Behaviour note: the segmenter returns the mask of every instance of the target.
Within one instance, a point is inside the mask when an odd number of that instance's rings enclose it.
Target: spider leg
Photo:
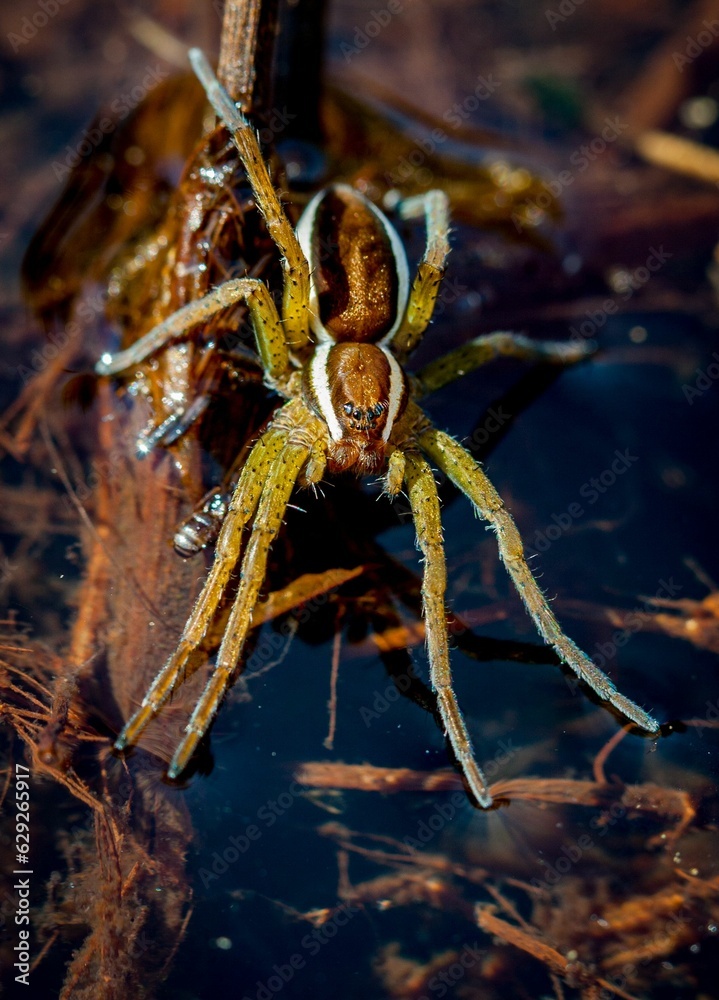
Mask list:
[[[140,434],[137,440],[135,453],[138,460],[145,458],[153,449],[159,445],[166,447],[173,443],[186,433],[189,429],[204,413],[211,401],[211,396],[206,393],[197,396],[187,408],[180,412],[172,413],[158,425],[151,429]]]
[[[538,630],[543,637],[555,650],[563,662],[602,699],[610,703],[627,719],[649,733],[657,733],[660,727],[656,720],[631,700],[619,692],[611,681],[575,643],[564,634],[532,574],[523,554],[523,545],[517,529],[502,500],[481,468],[457,441],[432,426],[420,433],[419,444],[422,450],[473,503],[480,516],[489,522],[495,531],[502,560]]]
[[[450,743],[476,801],[485,809],[493,804],[486,780],[475,760],[469,735],[452,687],[445,608],[446,570],[443,548],[439,501],[434,477],[428,463],[418,454],[409,451],[404,454],[405,463],[404,476],[415,523],[418,541],[425,562],[422,591],[430,670],[431,684],[437,695],[439,709]]]
[[[194,47],[189,52],[189,59],[214,109],[232,136],[253,191],[258,207],[264,218],[270,235],[281,253],[284,279],[282,318],[288,345],[294,351],[302,352],[309,344],[309,265],[275,191],[254,130],[216,78],[203,52]]]
[[[431,319],[449,251],[449,202],[446,194],[439,190],[430,190],[424,194],[399,202],[399,211],[403,218],[411,218],[424,214],[427,231],[426,247],[414,280],[406,310],[401,324],[392,338],[390,346],[395,355],[402,360],[417,347]]]
[[[251,519],[258,505],[268,473],[278,455],[282,452],[285,437],[284,433],[270,428],[256,443],[247,460],[234,493],[217,542],[214,563],[185,627],[178,645],[156,677],[144,697],[141,706],[124,727],[116,741],[115,748],[121,750],[135,742],[170,695],[183,681],[185,667],[192,653],[202,641],[211,623],[240,553],[243,526]]]
[[[447,353],[419,370],[415,376],[421,397],[437,390],[458,378],[473,371],[498,356],[509,356],[528,361],[537,360],[555,364],[570,364],[584,359],[595,350],[595,344],[590,341],[569,342],[535,341],[520,334],[502,331],[483,335]]]
[[[262,480],[262,491],[251,534],[242,563],[240,583],[218,653],[215,667],[186,727],[185,735],[176,750],[168,770],[168,777],[176,778],[186,767],[197,745],[207,729],[222,700],[237,666],[241,651],[252,622],[252,617],[260,589],[265,577],[269,550],[282,525],[282,520],[292,491],[310,452],[308,445],[288,442],[283,433],[282,446]]]
[[[113,355],[105,355],[94,367],[98,375],[115,375],[143,361],[169,342],[187,336],[193,327],[210,319],[214,314],[244,299],[249,309],[259,353],[265,370],[271,381],[282,379],[290,370],[289,354],[281,322],[268,288],[261,280],[252,278],[238,278],[224,283],[200,299],[189,303],[177,311],[128,348]]]

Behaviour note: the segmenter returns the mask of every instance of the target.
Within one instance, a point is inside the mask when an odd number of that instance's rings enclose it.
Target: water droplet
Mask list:
[[[124,157],[127,163],[133,166],[140,166],[145,160],[145,153],[139,146],[131,145],[125,150]]]
[[[574,253],[566,255],[562,262],[562,267],[565,273],[569,275],[573,275],[578,273],[582,266],[583,261],[581,255]]]
[[[719,107],[713,97],[702,96],[689,99],[683,102],[679,109],[679,118],[687,128],[700,129],[709,127],[716,121],[719,114]]]

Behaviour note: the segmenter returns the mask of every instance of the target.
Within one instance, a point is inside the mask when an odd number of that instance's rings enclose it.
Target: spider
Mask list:
[[[384,214],[358,190],[337,182],[312,197],[294,231],[283,210],[253,130],[214,75],[201,50],[192,49],[189,58],[217,114],[232,136],[266,225],[282,257],[283,291],[280,311],[263,281],[247,277],[230,280],[180,309],[125,351],[103,356],[95,368],[100,375],[118,375],[239,300],[249,309],[266,384],[286,400],[251,450],[233,494],[217,540],[213,565],[177,646],[114,744],[118,751],[132,745],[184,679],[186,667],[214,619],[241,554],[244,527],[251,528],[241,564],[240,580],[213,669],[169,766],[168,778],[180,776],[216,713],[236,671],[266,572],[268,553],[296,484],[315,487],[324,475],[351,470],[359,476],[382,471],[385,490],[391,497],[406,489],[424,563],[422,593],[431,680],[448,740],[475,801],[486,809],[493,801],[478,763],[452,686],[445,607],[446,572],[438,494],[431,464],[443,471],[496,532],[500,555],[540,634],[579,678],[626,719],[648,733],[658,733],[658,721],[618,691],[606,675],[562,631],[527,564],[518,530],[484,471],[455,439],[434,427],[416,401],[500,354],[564,364],[587,355],[587,346],[534,341],[502,331],[477,337],[409,377],[402,367],[429,324],[448,256],[449,202],[443,191],[433,190],[399,203],[402,218],[424,217],[427,233],[425,250],[411,286],[407,259],[400,237]]]

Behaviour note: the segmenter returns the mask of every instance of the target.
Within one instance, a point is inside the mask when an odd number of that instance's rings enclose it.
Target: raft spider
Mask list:
[[[334,184],[312,197],[294,232],[277,197],[253,129],[216,79],[201,50],[192,49],[190,59],[212,105],[233,138],[261,212],[282,259],[284,295],[279,313],[264,282],[247,277],[227,281],[199,300],[186,305],[128,349],[102,359],[96,367],[101,375],[119,374],[235,302],[244,301],[249,309],[266,383],[286,399],[251,450],[236,487],[216,545],[214,563],[177,646],[115,743],[118,751],[134,743],[184,678],[185,666],[210,627],[240,556],[243,528],[252,525],[241,564],[240,581],[213,670],[167,771],[172,779],[180,775],[209,726],[234,676],[265,575],[269,548],[277,535],[295,484],[316,485],[324,475],[351,469],[359,475],[383,471],[386,492],[392,496],[406,488],[424,562],[423,602],[431,681],[449,742],[476,802],[486,809],[493,801],[478,763],[452,686],[445,609],[446,574],[438,495],[430,462],[443,471],[496,532],[500,555],[539,632],[576,676],[639,728],[653,734],[660,728],[655,719],[618,690],[604,673],[562,631],[527,565],[516,526],[482,469],[458,442],[433,426],[415,401],[499,355],[564,363],[586,356],[586,346],[534,341],[505,331],[484,335],[452,351],[408,378],[401,365],[419,342],[430,321],[448,253],[448,198],[437,189],[399,203],[402,218],[425,217],[426,247],[411,288],[405,247],[384,213],[360,193],[346,184]],[[332,255],[319,253],[329,245]]]

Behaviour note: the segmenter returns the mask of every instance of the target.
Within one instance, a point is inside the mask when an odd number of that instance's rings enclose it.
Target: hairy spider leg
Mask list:
[[[264,481],[258,508],[242,563],[239,588],[228,619],[213,671],[185,729],[185,735],[178,746],[168,769],[168,777],[175,778],[185,769],[196,747],[213,719],[237,668],[243,645],[252,624],[252,617],[266,572],[269,549],[281,528],[283,517],[293,489],[310,452],[308,445],[289,442],[282,431],[282,448],[273,461]]]
[[[199,299],[182,307],[130,347],[113,355],[103,357],[96,365],[96,372],[101,375],[116,375],[143,361],[168,343],[188,336],[192,329],[199,324],[207,321],[218,312],[244,299],[249,309],[258,350],[265,370],[272,381],[281,381],[290,371],[289,354],[282,325],[268,288],[261,280],[253,278],[239,278],[228,281]]]
[[[420,369],[415,375],[420,397],[430,394],[462,376],[470,373],[498,356],[509,356],[528,361],[537,360],[555,364],[571,364],[582,360],[595,351],[596,345],[591,341],[566,342],[534,341],[521,334],[499,331],[482,335],[447,353]]]
[[[124,727],[115,744],[116,749],[121,750],[135,742],[170,695],[185,680],[185,667],[192,653],[200,645],[214,617],[240,553],[243,527],[249,522],[258,507],[266,480],[273,464],[284,448],[286,438],[284,432],[269,428],[254,446],[243,469],[217,542],[215,557],[212,568],[183,631],[179,644],[155,678],[143,699],[141,706]]]
[[[449,230],[449,201],[445,192],[436,189],[400,202],[398,207],[401,216],[407,219],[424,215],[427,234],[425,250],[418,267],[402,322],[391,340],[391,350],[401,362],[417,347],[432,317],[440,285],[444,274],[449,248],[448,236]]]
[[[418,543],[424,557],[422,592],[424,617],[432,688],[436,692],[440,714],[450,743],[474,798],[484,808],[490,807],[493,801],[484,776],[475,759],[469,735],[452,686],[445,607],[446,569],[443,547],[439,500],[434,476],[426,460],[416,453],[409,451],[404,453],[405,464],[404,477],[415,524]]]
[[[534,578],[524,557],[522,540],[512,518],[500,497],[481,468],[461,445],[447,434],[430,426],[419,434],[418,442],[421,449],[471,501],[482,518],[490,523],[496,533],[500,556],[539,632],[554,649],[565,664],[602,699],[610,703],[628,720],[649,733],[658,733],[660,726],[655,719],[631,700],[620,693],[611,681],[575,643],[564,634]]]
[[[193,48],[188,53],[191,64],[215,111],[230,133],[246,172],[258,206],[271,236],[281,253],[284,279],[282,315],[286,339],[290,350],[302,354],[309,344],[309,266],[295,233],[283,209],[270,177],[254,130],[217,79],[201,49]]]

